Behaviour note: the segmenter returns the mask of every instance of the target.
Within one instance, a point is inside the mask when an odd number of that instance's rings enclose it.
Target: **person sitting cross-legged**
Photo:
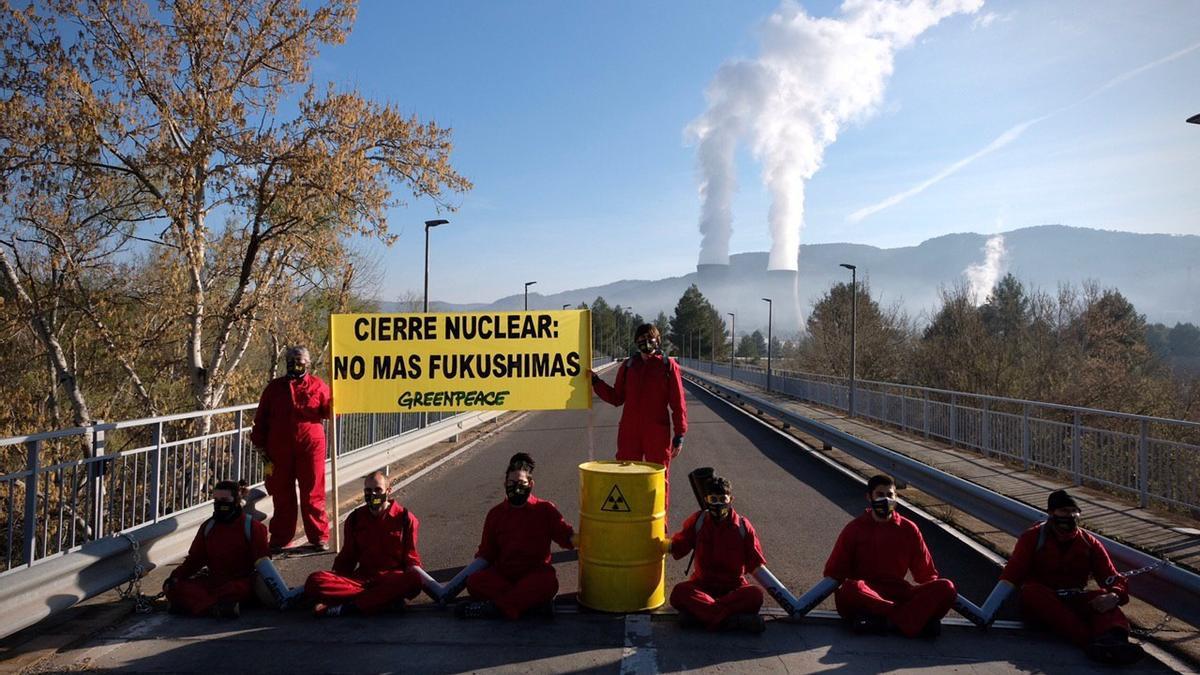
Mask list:
[[[177,567],[163,584],[163,590],[172,613],[200,616],[208,614],[228,618],[239,617],[241,604],[254,596],[255,561],[268,556],[268,528],[243,510],[241,487],[234,481],[222,480],[213,487],[214,515],[200,527],[182,564]]]
[[[670,604],[679,611],[682,625],[699,625],[711,630],[741,630],[760,634],[765,628],[764,620],[758,613],[763,603],[763,592],[744,578],[766,563],[754,526],[732,507],[733,498],[730,482],[718,476],[709,480],[704,498],[707,509],[691,514],[670,541],[669,551],[676,560],[694,551],[695,568],[689,580],[675,585],[670,596]]]
[[[392,608],[401,608],[406,600],[412,600],[422,589],[421,562],[417,548],[419,521],[412,512],[389,498],[389,480],[383,472],[377,471],[364,478],[364,505],[354,510],[347,518],[342,550],[335,558],[332,571],[318,571],[309,576],[305,585],[305,595],[316,601],[313,612],[317,616],[337,616],[356,613],[370,615]]]
[[[534,461],[527,453],[517,453],[511,458],[505,474],[506,500],[493,508],[487,514],[474,566],[479,569],[466,578],[466,587],[473,601],[459,603],[455,614],[461,618],[501,618],[516,619],[533,610],[552,614],[552,603],[558,589],[557,575],[550,561],[551,541],[566,549],[574,549],[575,532],[552,502],[539,499],[532,494]]]
[[[953,605],[958,594],[952,581],[940,577],[917,524],[897,513],[895,485],[891,477],[884,475],[870,477],[867,486],[868,509],[843,528],[825,566],[824,575],[840,582],[835,594],[836,609],[841,616],[853,622],[855,632],[883,633],[892,625],[907,637],[935,637],[940,634],[940,621]],[[905,579],[910,570],[915,584]]]

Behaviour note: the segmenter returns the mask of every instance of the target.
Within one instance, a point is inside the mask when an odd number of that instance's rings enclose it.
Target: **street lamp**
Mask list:
[[[1194,115],[1186,120],[1186,122],[1200,125],[1200,114],[1196,114],[1198,115]]]
[[[424,279],[424,295],[423,312],[428,313],[429,266],[429,230],[433,227],[441,225],[448,224],[449,221],[444,219],[437,219],[435,220],[428,220],[424,222],[425,228],[425,256]]]
[[[852,283],[851,287],[852,303],[851,344],[849,390],[849,416],[853,418],[855,414],[856,384],[856,339],[857,303],[856,266],[849,264],[840,264],[840,266],[850,270],[852,274]]]
[[[719,315],[714,312],[713,317],[713,329],[711,338],[710,353],[711,351],[710,372],[711,373],[715,374],[716,350],[715,352],[716,340],[716,336],[719,319]]]
[[[731,313],[727,313],[731,318],[731,343],[730,366],[730,378],[733,378],[734,357],[736,350],[736,332],[735,328],[736,324],[736,318],[735,313],[729,312]]]
[[[772,299],[768,298],[762,298],[762,300],[768,303],[768,313],[767,360],[767,391],[771,392],[772,340],[772,327],[773,305]]]
[[[571,305],[570,303],[565,303],[562,305],[562,309],[564,310],[568,309]]]
[[[528,281],[524,283],[524,308],[527,312],[528,308],[528,289],[531,285],[535,285],[538,281]]]

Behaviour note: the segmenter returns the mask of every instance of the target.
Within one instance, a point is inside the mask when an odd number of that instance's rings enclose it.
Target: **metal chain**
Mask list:
[[[134,559],[131,577],[124,588],[118,587],[119,596],[123,599],[134,599],[134,611],[139,614],[144,614],[152,612],[154,608],[152,603],[166,594],[161,592],[153,596],[147,596],[141,592],[141,579],[147,573],[141,557],[139,542],[128,534],[122,534],[130,543]]]
[[[1104,585],[1109,586],[1113,585],[1119,578],[1131,578],[1149,572],[1162,566],[1168,563],[1168,560],[1162,559],[1141,568],[1122,573],[1120,572],[1107,578]]]
[[[1131,628],[1131,634],[1141,638],[1147,638],[1163,630],[1174,619],[1170,614],[1164,613],[1163,618],[1153,627],[1149,629]]]

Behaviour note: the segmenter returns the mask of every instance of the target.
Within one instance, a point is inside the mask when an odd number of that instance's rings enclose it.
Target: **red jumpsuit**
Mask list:
[[[525,506],[514,507],[506,501],[492,508],[487,514],[479,547],[475,557],[487,560],[490,566],[468,577],[466,586],[472,597],[493,602],[507,618],[516,619],[527,609],[552,601],[558,589],[558,581],[550,560],[550,544],[552,540],[567,550],[573,548],[571,541],[574,531],[553,503],[530,495]]]
[[[744,577],[766,563],[756,532],[750,522],[734,511],[725,520],[718,520],[711,514],[707,514],[698,534],[695,529],[696,520],[702,512],[694,513],[686,519],[681,530],[672,537],[671,553],[676,560],[695,550],[694,567],[690,580],[677,584],[671,592],[670,604],[678,610],[690,613],[702,622],[710,630],[715,630],[731,615],[745,613],[757,613],[763,604],[763,593],[758,587],[748,584]]]
[[[1045,624],[1080,647],[1085,646],[1093,639],[1113,629],[1129,630],[1129,623],[1119,607],[1100,614],[1090,606],[1089,601],[1106,592],[1118,594],[1121,606],[1129,602],[1126,578],[1119,576],[1105,548],[1093,535],[1080,529],[1061,540],[1056,532],[1048,531],[1039,550],[1038,543],[1042,527],[1051,527],[1042,522],[1021,534],[1000,578],[1010,582],[1019,589],[1023,617],[1032,622]],[[1063,598],[1057,596],[1056,591],[1064,589],[1084,589],[1090,576],[1095,578],[1103,590],[1093,590]]]
[[[835,593],[835,603],[838,613],[847,619],[865,615],[888,618],[905,636],[917,636],[928,622],[946,616],[958,594],[952,581],[940,578],[918,527],[911,521],[895,512],[887,521],[876,522],[870,509],[852,521],[842,531],[825,566],[824,575],[842,582]],[[910,570],[915,586],[904,578]]]
[[[270,521],[270,544],[274,547],[285,547],[295,535],[297,515],[296,482],[302,497],[299,506],[307,539],[313,543],[325,542],[329,536],[329,525],[325,511],[325,475],[326,441],[322,422],[330,416],[331,397],[329,388],[321,379],[310,373],[300,378],[281,377],[270,382],[261,396],[250,437],[254,446],[264,448],[273,465],[273,473],[264,480],[267,490],[274,500],[274,515]]]
[[[334,560],[332,571],[317,571],[309,576],[305,585],[305,594],[317,601],[332,604],[351,602],[365,614],[377,613],[400,601],[416,597],[420,590],[420,579],[410,568],[421,565],[417,544],[419,521],[411,512],[392,500],[381,516],[373,516],[365,506],[358,508],[347,518],[342,550]]]
[[[255,562],[268,555],[267,526],[252,519],[249,542],[246,537],[245,520],[249,515],[244,514],[228,523],[206,521],[197,533],[183,562],[169,577],[175,581],[166,592],[166,597],[174,609],[193,615],[204,615],[218,602],[243,602],[254,596],[253,580]],[[191,578],[207,566],[209,575]],[[211,531],[205,533],[208,522],[214,522]]]
[[[616,459],[626,461],[646,461],[662,464],[667,470],[664,477],[668,505],[670,488],[669,475],[672,436],[683,436],[687,430],[687,412],[680,368],[667,357],[657,354],[647,358],[639,355],[629,358],[620,366],[613,387],[598,378],[594,384],[594,390],[601,399],[614,406],[623,406],[618,430]],[[674,434],[670,431],[673,424]]]

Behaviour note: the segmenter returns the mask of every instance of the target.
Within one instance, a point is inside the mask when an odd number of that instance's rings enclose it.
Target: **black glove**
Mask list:
[[[676,454],[682,449],[683,439],[683,435],[676,435],[672,441],[672,446],[675,450]]]

